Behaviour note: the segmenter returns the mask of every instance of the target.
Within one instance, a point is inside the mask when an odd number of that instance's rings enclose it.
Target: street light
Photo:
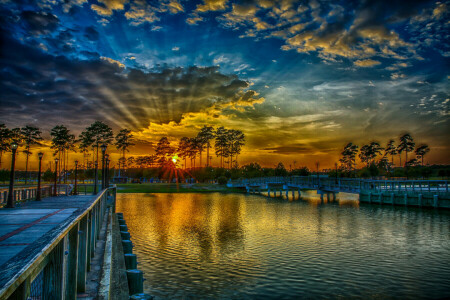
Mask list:
[[[57,187],[58,171],[58,163],[59,159],[57,158],[55,158],[55,173],[54,190],[54,196],[57,196]]]
[[[74,193],[72,194],[77,195],[77,176],[78,164],[78,160],[75,160],[75,178]]]
[[[102,191],[105,187],[105,154],[107,147],[106,143],[101,145],[102,157]]]
[[[10,178],[9,191],[6,208],[14,208],[15,206],[14,188],[15,172],[15,161],[16,151],[18,147],[18,145],[16,142],[12,142],[10,146],[11,146],[12,154],[11,167]]]
[[[38,178],[38,183],[36,197],[36,201],[40,201],[41,199],[41,166],[43,155],[42,151],[41,153],[40,151],[38,154],[39,161]]]

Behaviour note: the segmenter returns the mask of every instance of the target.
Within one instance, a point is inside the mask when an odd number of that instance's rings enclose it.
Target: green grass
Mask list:
[[[180,184],[170,183],[172,184],[164,183],[148,183],[146,184],[117,184],[117,192],[120,193],[198,193],[221,192],[226,192],[230,193],[235,192],[242,192],[245,190],[234,188],[229,188],[224,185],[210,184]]]

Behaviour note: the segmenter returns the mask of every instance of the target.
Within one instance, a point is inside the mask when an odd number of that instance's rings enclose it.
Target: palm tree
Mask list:
[[[430,150],[429,146],[425,144],[423,144],[419,146],[415,151],[417,158],[420,158],[421,160],[421,164],[423,168],[423,159],[424,157]]]
[[[415,144],[413,140],[413,139],[409,133],[406,133],[400,137],[400,143],[398,147],[399,154],[404,151],[405,151],[405,167],[406,165],[407,160],[408,162],[407,156],[408,158],[408,152],[410,152],[414,150]]]
[[[27,184],[28,174],[28,165],[29,155],[31,154],[30,149],[31,145],[38,144],[40,143],[38,141],[42,140],[41,133],[41,131],[37,127],[26,125],[25,127],[21,128],[21,134],[23,138],[25,144],[25,148],[24,152],[26,155],[26,160],[25,181],[25,185]]]
[[[201,130],[198,135],[204,146],[206,143],[207,151],[207,157],[206,166],[209,166],[209,150],[211,146],[210,140],[211,141],[215,136],[215,132],[213,127],[211,126],[207,126],[205,125]],[[201,154],[200,152],[200,156],[201,158]]]
[[[4,151],[8,151],[9,149],[10,144],[11,130],[7,128],[5,124],[0,124],[0,168],[1,170],[2,159],[2,155]]]
[[[126,129],[122,129],[116,136],[115,138],[116,142],[115,144],[117,149],[122,152],[122,160],[125,161],[125,151],[129,151],[128,148],[134,144],[131,142],[133,137],[130,130]],[[120,161],[119,164],[119,177],[121,176],[120,171]]]

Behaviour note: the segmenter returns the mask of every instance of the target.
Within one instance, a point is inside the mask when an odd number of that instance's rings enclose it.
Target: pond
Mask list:
[[[305,192],[300,200],[290,200],[279,198],[269,198],[257,195],[207,193],[141,194],[118,194],[117,211],[123,213],[128,226],[139,262],[138,268],[144,271],[146,292],[160,299],[258,299],[335,298],[441,298],[450,297],[450,212],[425,209],[359,204],[355,195],[341,194],[335,202],[321,201],[314,192]]]

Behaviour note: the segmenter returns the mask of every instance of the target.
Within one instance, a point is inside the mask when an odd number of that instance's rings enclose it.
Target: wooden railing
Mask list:
[[[365,190],[374,191],[391,191],[395,192],[399,191],[436,192],[442,192],[449,193],[449,184],[447,180],[369,180],[359,179],[337,178],[327,177],[305,176],[294,176],[292,177],[268,177],[244,179],[231,181],[231,186],[265,185],[263,184],[283,184],[295,186],[301,188],[325,190],[354,192],[358,193]]]
[[[107,199],[111,196],[113,212],[116,192],[114,187],[101,191],[89,207],[79,214],[74,214],[68,218],[37,241],[28,247],[27,251],[23,251],[3,265],[5,269],[0,272],[0,299],[76,299],[77,292],[84,292],[86,288],[86,274],[89,270],[91,258],[93,257],[103,218],[107,208]]]

